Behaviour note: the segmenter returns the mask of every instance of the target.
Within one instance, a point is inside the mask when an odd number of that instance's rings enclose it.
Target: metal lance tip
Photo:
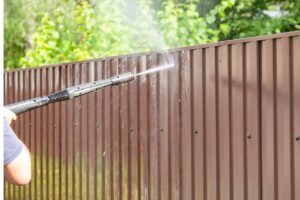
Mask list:
[[[112,85],[116,85],[128,82],[135,79],[136,75],[130,72],[122,74],[112,77],[111,79],[112,83]]]

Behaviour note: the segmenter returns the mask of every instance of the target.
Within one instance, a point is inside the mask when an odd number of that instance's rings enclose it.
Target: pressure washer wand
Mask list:
[[[118,85],[121,84],[134,80],[136,75],[130,72],[122,74],[121,74],[108,79],[97,81],[91,83],[87,83],[76,86],[70,87],[63,90],[47,96],[44,96],[31,99],[16,103],[5,106],[7,108],[14,112],[15,114],[19,114],[48,104],[61,101],[72,99],[92,92],[97,90],[102,89],[108,86]]]

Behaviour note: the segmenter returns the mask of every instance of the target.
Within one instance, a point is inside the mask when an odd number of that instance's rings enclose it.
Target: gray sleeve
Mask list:
[[[4,138],[3,136],[4,142],[4,165],[6,165],[13,161],[22,151],[23,147],[22,144],[15,134],[6,120],[7,119],[4,119],[3,124],[3,130]]]

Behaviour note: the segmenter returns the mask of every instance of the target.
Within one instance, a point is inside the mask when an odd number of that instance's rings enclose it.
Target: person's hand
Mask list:
[[[14,113],[10,110],[4,107],[3,110],[3,115],[7,120],[10,125],[12,121],[12,120],[16,120],[17,118],[18,117],[14,114],[16,113]]]

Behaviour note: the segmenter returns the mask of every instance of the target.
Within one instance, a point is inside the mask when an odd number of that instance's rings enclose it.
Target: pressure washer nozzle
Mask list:
[[[135,79],[136,75],[136,74],[129,72],[128,73],[120,74],[111,78],[112,84],[112,85],[116,85],[128,82]]]

